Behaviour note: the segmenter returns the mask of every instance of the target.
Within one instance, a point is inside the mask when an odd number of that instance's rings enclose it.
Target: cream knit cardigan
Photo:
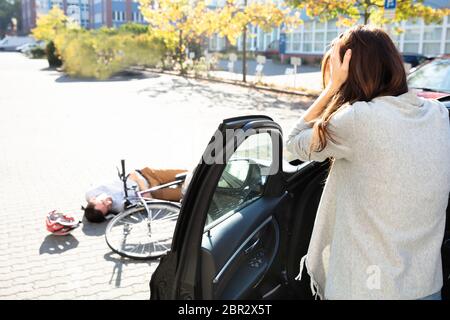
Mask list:
[[[300,280],[304,262],[310,276],[313,294],[325,299],[417,299],[439,291],[443,286],[441,252],[450,187],[450,136],[449,113],[443,104],[437,101],[418,98],[414,92],[410,91],[402,95],[378,97],[369,102],[359,102],[343,107],[331,118],[328,127],[337,143],[330,141],[324,151],[312,153],[309,159],[309,148],[312,132],[311,125],[301,117],[288,137],[287,149],[303,161],[312,160],[321,162],[330,157],[335,158],[322,194],[307,254],[300,263],[300,275],[295,279]]]

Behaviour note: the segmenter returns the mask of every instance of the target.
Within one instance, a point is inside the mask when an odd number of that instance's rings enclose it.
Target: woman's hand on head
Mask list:
[[[326,89],[332,93],[335,94],[346,81],[348,77],[350,58],[351,60],[351,49],[347,49],[344,55],[342,62],[341,63],[340,52],[341,44],[339,39],[333,46],[331,54],[329,63],[330,77],[329,82]]]

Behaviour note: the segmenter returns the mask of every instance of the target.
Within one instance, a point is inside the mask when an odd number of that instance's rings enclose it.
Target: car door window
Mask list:
[[[261,132],[250,136],[239,145],[228,161],[216,187],[207,215],[207,221],[205,225],[205,231],[222,221],[257,199],[262,195],[263,189],[267,179],[273,159],[273,153],[272,138],[269,132]]]

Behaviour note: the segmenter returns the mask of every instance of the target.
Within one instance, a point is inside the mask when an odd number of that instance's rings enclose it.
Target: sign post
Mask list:
[[[385,0],[384,3],[384,17],[387,19],[393,19],[395,18],[395,14],[397,2],[396,0]]]
[[[256,68],[256,72],[255,74],[257,78],[257,81],[260,81],[262,78],[264,65],[266,61],[266,57],[262,55],[258,55],[256,58],[257,64]]]
[[[292,66],[294,66],[293,70],[294,78],[294,89],[296,86],[296,81],[297,67],[299,67],[300,66],[302,62],[301,58],[297,57],[291,57],[290,61]]]

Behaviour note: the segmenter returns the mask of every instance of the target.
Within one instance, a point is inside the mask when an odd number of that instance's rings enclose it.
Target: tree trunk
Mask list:
[[[246,48],[247,40],[247,25],[244,26],[243,35],[243,57],[242,61],[243,65],[242,67],[243,77],[243,82],[246,82],[247,64]],[[247,4],[247,0],[244,1],[244,5],[246,8]]]
[[[180,72],[183,76],[185,73],[184,67],[183,66],[184,58],[183,41],[182,35],[182,31],[180,28],[179,35],[179,46],[178,44],[179,55],[180,71]]]
[[[365,9],[364,14],[364,25],[367,25],[370,17],[370,12],[369,14],[368,9]]]
[[[246,53],[246,40],[247,26],[244,27],[243,36],[243,47],[242,45],[243,53],[243,57],[242,61],[243,65],[242,68],[243,78],[243,82],[246,82],[246,75],[247,71],[246,64],[247,60]]]

